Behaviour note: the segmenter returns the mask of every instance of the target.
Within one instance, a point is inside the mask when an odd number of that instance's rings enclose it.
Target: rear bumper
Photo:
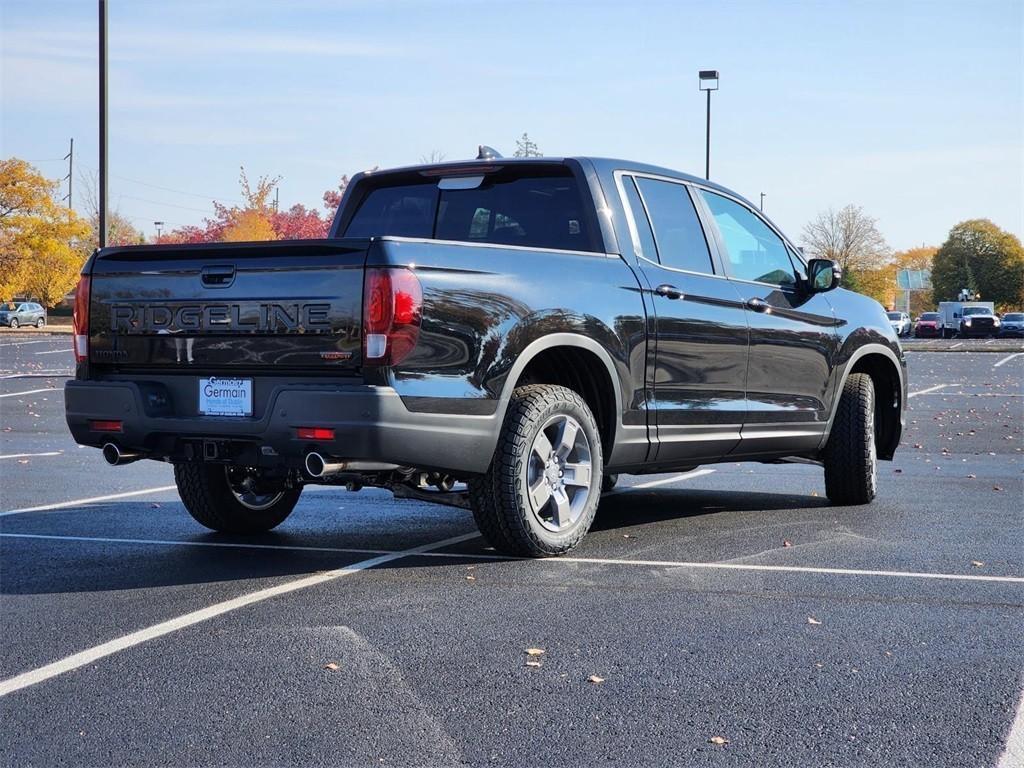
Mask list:
[[[152,457],[181,461],[201,458],[204,440],[221,446],[217,458],[256,466],[302,468],[305,455],[311,451],[340,459],[385,463],[451,472],[480,473],[486,470],[496,445],[499,422],[496,415],[483,416],[409,411],[393,388],[361,385],[279,385],[269,394],[269,405],[261,418],[208,417],[161,415],[148,412],[142,390],[136,382],[104,382],[71,380],[65,386],[66,421],[76,442],[97,448],[112,441],[125,451],[137,451]],[[334,429],[334,441],[303,441],[296,436],[296,428],[313,426]],[[117,433],[93,431],[91,421],[121,421],[123,430]]]
[[[941,335],[941,330],[934,326],[919,326],[915,328],[915,337],[937,337]]]

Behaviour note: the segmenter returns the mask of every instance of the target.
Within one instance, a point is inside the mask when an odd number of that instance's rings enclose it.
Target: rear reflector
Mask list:
[[[90,430],[98,432],[115,432],[119,433],[123,431],[123,422],[119,420],[90,420]]]
[[[335,434],[334,430],[330,428],[306,427],[300,427],[296,430],[298,439],[328,441],[334,440]]]

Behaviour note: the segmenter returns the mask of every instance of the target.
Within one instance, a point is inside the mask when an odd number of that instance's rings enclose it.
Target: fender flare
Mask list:
[[[901,425],[905,415],[907,395],[907,384],[904,372],[904,364],[890,347],[876,342],[869,342],[855,349],[843,366],[841,377],[837,378],[830,410],[830,414],[819,447],[819,451],[823,449],[829,438],[835,417],[837,413],[842,391],[851,372],[858,360],[870,354],[880,354],[890,361],[895,369],[899,383],[900,411],[900,419]]]
[[[618,430],[622,412],[622,402],[621,385],[612,359],[606,349],[593,339],[576,333],[560,332],[546,335],[533,341],[517,354],[516,361],[509,371],[500,396],[498,414],[499,423],[503,422],[513,390],[522,373],[533,359],[540,353],[556,347],[572,347],[594,353],[601,360],[612,383],[615,405],[615,410],[610,428],[613,445]]]

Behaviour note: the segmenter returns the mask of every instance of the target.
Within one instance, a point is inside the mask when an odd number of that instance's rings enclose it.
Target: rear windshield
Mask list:
[[[983,307],[968,307],[963,310],[963,316],[974,315],[987,315],[991,314],[991,310],[987,308]]]
[[[528,175],[517,169],[508,169],[486,176],[480,185],[471,189],[439,189],[437,179],[400,183],[379,185],[366,194],[343,233],[345,237],[397,236],[583,251],[598,251],[596,232],[577,181],[568,168],[554,165],[550,170],[531,169]]]
[[[940,317],[938,313],[928,312],[930,313],[924,313],[920,316],[920,320],[931,321],[936,320]]]
[[[889,312],[887,317],[891,320],[902,320],[902,313],[898,312]]]

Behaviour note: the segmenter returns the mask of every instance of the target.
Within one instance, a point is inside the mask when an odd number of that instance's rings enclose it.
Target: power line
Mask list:
[[[216,215],[216,212],[208,209],[202,209],[153,200],[129,195],[120,195],[124,198],[149,203],[155,205],[171,207],[212,215]]]

